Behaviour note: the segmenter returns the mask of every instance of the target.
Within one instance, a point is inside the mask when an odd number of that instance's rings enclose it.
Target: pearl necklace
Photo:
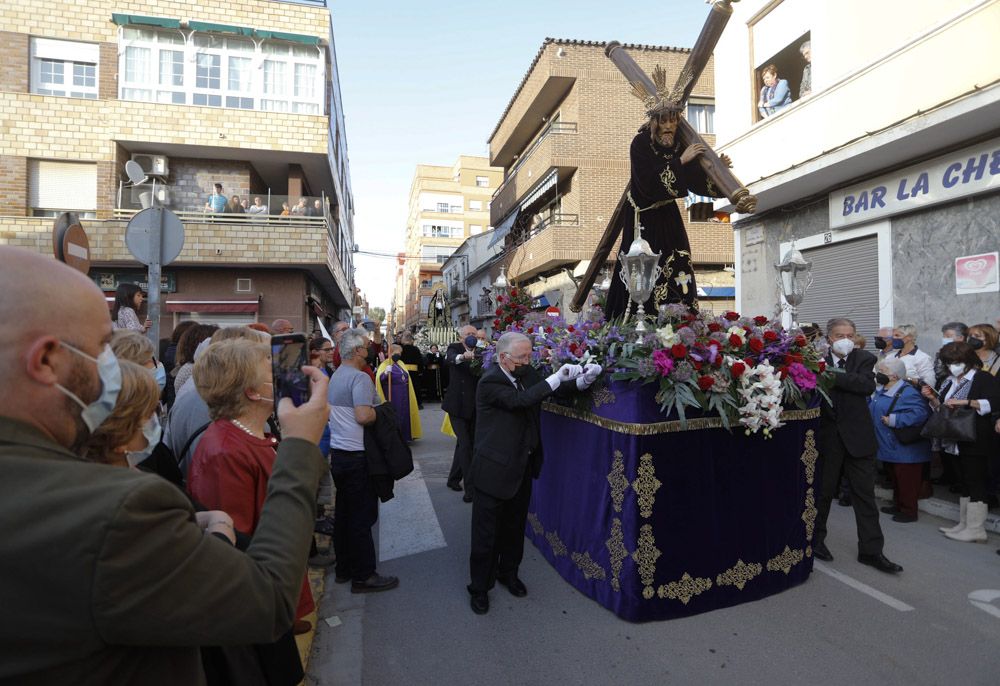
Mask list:
[[[259,436],[253,431],[247,427],[239,421],[234,418],[230,420],[232,424],[246,433],[256,438],[262,438],[262,436]]]

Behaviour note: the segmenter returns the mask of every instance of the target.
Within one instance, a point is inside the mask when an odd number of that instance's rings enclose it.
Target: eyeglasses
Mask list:
[[[332,352],[333,350],[332,346],[327,348],[321,348],[320,351],[323,352]]]

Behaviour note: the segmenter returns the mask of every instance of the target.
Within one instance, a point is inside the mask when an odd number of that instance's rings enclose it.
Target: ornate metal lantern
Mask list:
[[[636,331],[645,332],[646,328],[644,322],[645,317],[644,304],[649,298],[662,271],[660,264],[661,253],[653,253],[647,241],[641,238],[641,226],[637,236],[630,246],[628,252],[620,252],[619,257],[621,268],[619,275],[628,290],[630,298],[638,307],[637,315],[638,321]],[[628,311],[626,311],[626,321],[628,317]]]
[[[502,295],[506,295],[509,289],[509,284],[505,274],[505,267],[501,266],[500,274],[498,275],[493,284],[492,293],[495,300]]]
[[[780,263],[775,265],[777,272],[777,284],[790,310],[792,319],[792,325],[796,326],[796,308],[803,302],[805,294],[813,282],[813,276],[811,271],[812,263],[806,260],[800,251],[795,248],[793,244]]]

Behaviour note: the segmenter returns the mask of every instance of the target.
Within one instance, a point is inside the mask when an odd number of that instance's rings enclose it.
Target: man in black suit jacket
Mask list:
[[[531,341],[522,334],[508,331],[497,342],[497,363],[486,371],[480,381],[476,395],[477,419],[472,475],[474,490],[470,563],[471,582],[468,588],[474,613],[483,614],[489,610],[488,592],[498,579],[515,597],[523,597],[528,591],[517,575],[523,555],[525,527],[531,491],[531,481],[539,475],[543,460],[540,430],[541,401],[553,392],[565,393],[587,388],[602,371],[599,365],[564,365],[555,373],[544,379],[531,365]]]
[[[459,331],[461,342],[449,344],[444,356],[449,376],[449,384],[441,407],[448,415],[457,440],[452,464],[447,481],[448,487],[456,491],[463,490],[460,481],[464,484],[464,502],[472,502],[473,498],[472,484],[469,474],[473,457],[473,444],[475,431],[476,409],[476,391],[479,380],[471,368],[476,356],[476,328],[472,326],[464,326]]]
[[[835,386],[828,392],[833,405],[823,400],[818,439],[822,491],[819,499],[813,546],[815,558],[832,562],[833,557],[825,543],[830,506],[838,488],[842,471],[847,477],[853,496],[852,500],[858,532],[858,561],[887,573],[902,572],[902,567],[888,560],[883,553],[884,538],[879,523],[879,515],[874,496],[876,439],[874,427],[868,407],[868,401],[876,386],[873,369],[877,359],[871,354],[854,347],[856,328],[851,319],[835,318],[827,323],[827,337],[831,345],[826,365],[834,372]]]

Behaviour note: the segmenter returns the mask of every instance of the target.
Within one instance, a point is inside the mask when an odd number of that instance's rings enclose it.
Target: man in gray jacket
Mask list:
[[[19,325],[0,329],[0,517],[5,531],[0,540],[0,684],[204,684],[198,646],[270,643],[290,629],[309,551],[317,483],[325,466],[317,446],[326,420],[326,376],[307,366],[312,382],[312,400],[297,409],[286,398],[278,408],[284,433],[260,522],[245,554],[232,546],[231,519],[218,517],[199,523],[187,499],[174,486],[157,476],[83,461],[78,449],[115,407],[121,374],[110,348],[111,324],[104,296],[88,277],[35,252],[0,246],[0,316]]]

